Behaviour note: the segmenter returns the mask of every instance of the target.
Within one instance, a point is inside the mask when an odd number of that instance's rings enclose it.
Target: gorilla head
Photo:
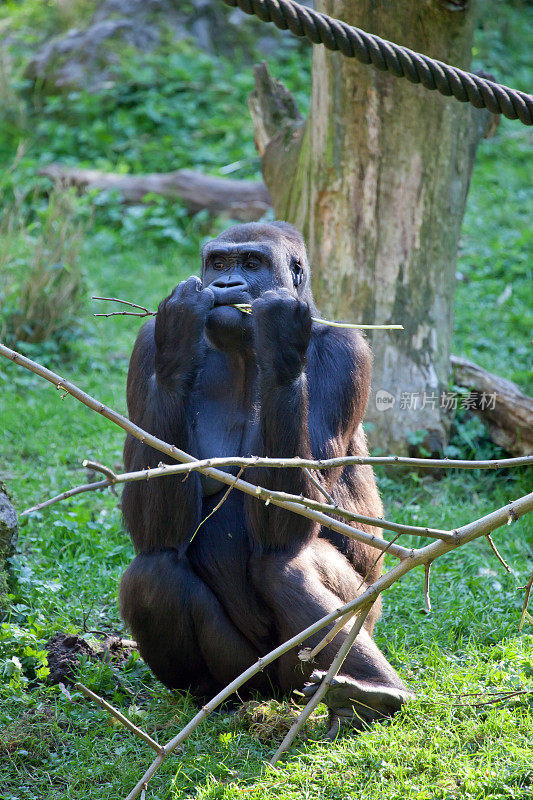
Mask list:
[[[314,306],[310,285],[310,273],[304,241],[298,230],[286,222],[267,223],[252,223],[233,226],[203,247],[202,252],[202,287],[212,289],[214,297],[214,306],[206,321],[206,331],[212,343],[219,349],[230,349],[250,346],[252,341],[252,328],[250,316],[230,306],[242,303],[251,303],[267,291],[285,289],[294,297],[307,303],[313,312]]]

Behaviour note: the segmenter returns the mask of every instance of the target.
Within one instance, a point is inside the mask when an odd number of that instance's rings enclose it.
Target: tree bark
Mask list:
[[[533,453],[533,399],[521,392],[518,386],[512,382],[491,373],[467,359],[451,355],[451,363],[454,373],[454,383],[470,389],[471,409],[487,421],[492,440],[504,449],[516,455],[528,455]]]
[[[4,483],[0,480],[0,612],[6,604],[7,580],[7,559],[14,553],[18,539],[18,521],[15,509],[11,502]]]
[[[448,423],[440,403],[426,404],[423,398],[440,394],[448,385],[456,258],[459,234],[477,145],[494,116],[378,71],[319,46],[314,48],[310,115],[304,127],[292,112],[286,115],[268,142],[262,132],[262,168],[277,217],[294,223],[306,237],[313,269],[313,288],[318,306],[327,318],[368,323],[400,323],[405,331],[377,331],[369,336],[374,354],[373,387],[367,417],[374,426],[369,435],[372,446],[405,453],[409,433],[422,429],[428,431],[426,445],[436,451],[446,442]],[[318,0],[316,9],[361,28],[463,68],[469,68],[475,12],[472,3],[465,9],[450,11],[450,4],[432,0],[416,3],[406,0]],[[265,78],[259,74],[251,106],[256,132],[270,111],[265,100]],[[388,404],[378,404],[383,391],[391,395]]]
[[[39,174],[67,186],[75,186],[80,189],[117,189],[125,203],[143,203],[146,195],[153,193],[172,199],[180,199],[193,214],[205,208],[213,215],[220,214],[244,222],[255,221],[261,218],[271,205],[267,187],[260,181],[227,179],[207,176],[192,170],[179,170],[168,173],[155,173],[140,175],[120,175],[93,169],[69,168],[53,163],[39,170]]]

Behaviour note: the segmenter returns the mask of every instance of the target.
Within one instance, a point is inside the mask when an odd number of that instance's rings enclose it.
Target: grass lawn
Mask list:
[[[412,571],[386,594],[376,640],[419,698],[390,722],[324,745],[326,714],[324,705],[278,770],[266,765],[294,712],[289,703],[266,703],[260,720],[223,711],[212,716],[171,757],[151,783],[146,800],[189,798],[373,798],[412,800],[529,798],[533,797],[533,627],[517,632],[525,584],[533,567],[533,518],[525,518],[498,532],[494,539],[513,572],[506,574],[484,539],[439,560],[431,570],[432,613],[423,613],[423,571]],[[93,492],[21,519],[19,553],[14,557],[9,603],[0,619],[0,800],[115,800],[126,795],[152,759],[152,751],[75,691],[70,700],[55,687],[44,687],[45,643],[56,630],[91,637],[90,631],[125,633],[118,613],[117,584],[133,553],[114,495]],[[27,102],[20,70],[32,44],[28,20],[49,21],[48,12],[31,0],[0,8],[0,23],[10,22],[18,37],[12,53],[10,93],[0,93],[5,127],[0,133],[1,187],[7,208],[17,204],[20,224],[10,259],[1,259],[8,235],[0,227],[0,281],[28,262],[47,211],[37,167],[55,159],[112,169],[143,171],[195,166],[216,173],[221,165],[243,159],[241,178],[259,174],[249,121],[240,117],[252,80],[250,68],[199,53],[185,44],[172,55],[155,53],[136,71],[126,59],[122,84],[101,94],[45,98],[39,106]],[[65,338],[19,348],[124,414],[127,362],[140,321],[132,317],[94,318],[90,294],[124,297],[152,308],[182,279],[198,271],[199,244],[223,225],[160,202],[150,208],[130,207],[126,215],[112,196],[75,200],[86,227],[82,256],[86,301],[75,311],[76,323]],[[531,273],[533,237],[527,227],[532,207],[528,165],[531,134],[524,126],[504,120],[495,138],[480,147],[465,219],[458,270],[454,350],[515,381],[531,394]],[[95,459],[120,469],[123,434],[119,429],[32,374],[0,360],[0,477],[7,482],[18,511],[85,480],[82,459]],[[480,516],[529,491],[532,473],[515,472],[450,474],[441,479],[410,473],[378,475],[388,519],[450,529]],[[191,698],[165,690],[134,656],[122,664],[81,662],[80,680],[106,697],[162,743],[172,737],[196,712]],[[502,81],[526,90],[533,33],[520,2],[497,11],[489,2],[492,17],[477,34],[477,57],[489,63]],[[451,444],[467,459],[498,454],[480,422],[464,415],[457,419]],[[270,60],[304,105],[309,70],[301,51],[288,46]],[[503,702],[494,702],[497,691],[530,690]],[[200,104],[192,75],[206,87],[205,105]],[[9,312],[13,299],[0,294],[0,301]],[[27,144],[14,164],[20,140]]]

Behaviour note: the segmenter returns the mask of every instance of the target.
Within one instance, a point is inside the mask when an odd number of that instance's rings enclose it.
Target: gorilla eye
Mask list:
[[[225,270],[226,266],[225,262],[221,261],[214,261],[212,265],[213,269],[220,271]]]
[[[252,270],[257,269],[260,265],[258,260],[246,260],[244,263],[244,268],[250,270]]]

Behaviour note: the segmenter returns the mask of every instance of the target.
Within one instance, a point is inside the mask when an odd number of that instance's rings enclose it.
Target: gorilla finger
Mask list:
[[[204,288],[200,292],[202,299],[205,299],[209,309],[213,308],[215,300],[215,296],[213,291],[208,287]]]
[[[184,282],[183,287],[183,292],[185,295],[196,294],[200,293],[202,290],[202,283],[200,279],[196,276],[191,276]]]
[[[303,696],[306,700],[310,698],[314,695],[318,688],[318,684],[311,684],[309,685],[305,685],[300,691]]]

